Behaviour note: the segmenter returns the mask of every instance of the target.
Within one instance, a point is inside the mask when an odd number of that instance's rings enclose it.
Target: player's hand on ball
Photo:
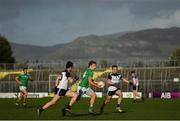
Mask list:
[[[102,81],[99,81],[98,84],[97,84],[99,88],[103,88],[105,85],[106,84]]]

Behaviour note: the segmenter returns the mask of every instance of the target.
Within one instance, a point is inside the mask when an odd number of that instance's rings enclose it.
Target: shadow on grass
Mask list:
[[[72,113],[74,114],[69,114],[64,117],[78,117],[91,116],[96,116],[105,115],[118,114],[122,114],[126,113],[126,111],[120,112],[122,113],[118,112],[115,111],[113,112],[99,113],[93,114],[85,113],[81,114],[83,113],[79,114],[76,114]]]

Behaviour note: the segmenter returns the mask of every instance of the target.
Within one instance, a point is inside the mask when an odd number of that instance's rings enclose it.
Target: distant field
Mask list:
[[[179,119],[180,121],[180,99],[147,99],[143,104],[142,102],[138,103],[132,103],[132,99],[124,99],[122,104],[122,108],[126,112],[122,113],[119,113],[115,112],[116,102],[115,98],[112,101],[105,109],[105,110],[104,114],[98,115],[93,116],[88,114],[87,111],[89,103],[89,99],[85,98],[83,99],[72,108],[74,115],[70,115],[63,117],[62,116],[60,110],[68,103],[66,102],[70,99],[64,98],[61,99],[56,105],[43,112],[42,116],[39,118],[43,120],[50,119],[48,120],[55,119],[69,119],[74,120],[78,119],[85,120],[100,120],[107,119],[105,120],[112,119],[137,119],[135,120],[142,119],[160,119],[164,120],[169,119]],[[19,107],[18,109],[15,105],[15,100],[13,99],[0,99],[0,119],[12,119],[16,120],[23,119],[38,119],[36,113],[36,109],[41,105],[47,102],[51,98],[43,98],[39,99],[28,99],[27,106],[27,108]],[[95,111],[99,112],[100,105],[102,104],[103,100],[98,98],[95,107]]]

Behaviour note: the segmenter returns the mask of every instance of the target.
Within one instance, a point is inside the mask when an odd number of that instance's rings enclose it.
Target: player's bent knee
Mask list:
[[[93,98],[96,99],[96,94],[93,94]]]
[[[119,97],[117,98],[122,99],[122,95],[121,94],[117,96]]]
[[[27,93],[22,93],[22,94],[25,98],[27,95]]]
[[[96,99],[96,95],[94,94],[93,94],[90,96],[92,97],[90,98],[95,100]]]
[[[71,98],[77,99],[78,95],[77,94],[73,94],[73,97]]]

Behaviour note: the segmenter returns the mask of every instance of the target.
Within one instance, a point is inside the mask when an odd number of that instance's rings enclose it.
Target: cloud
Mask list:
[[[150,19],[148,18],[153,18],[160,17],[162,13],[163,14],[166,14],[168,16],[174,13],[175,11],[180,10],[180,1],[178,0],[133,0],[133,3],[132,0],[128,0],[126,1],[128,6],[129,6],[131,13],[136,17],[141,17],[145,18],[143,17]]]
[[[177,11],[176,11],[171,15],[167,17],[162,16],[162,17],[155,18],[153,19],[147,23],[147,28],[148,26],[155,27],[164,27],[162,28],[167,27],[177,26],[180,27],[180,10],[179,10]]]
[[[179,18],[180,14],[180,0],[0,0],[0,33],[5,35],[10,41],[20,43],[29,44],[44,45],[42,46],[51,45],[62,43],[69,42],[76,38],[76,37],[81,36],[92,34],[102,35],[107,34],[118,32],[137,30],[155,27],[161,27],[180,26]]]
[[[27,0],[0,0],[0,18],[1,16],[0,22],[4,22],[3,21],[5,22],[13,19],[19,16],[21,11],[22,10],[24,9],[22,8],[31,7],[34,5],[39,5],[40,1],[38,0],[29,0],[31,1]]]

